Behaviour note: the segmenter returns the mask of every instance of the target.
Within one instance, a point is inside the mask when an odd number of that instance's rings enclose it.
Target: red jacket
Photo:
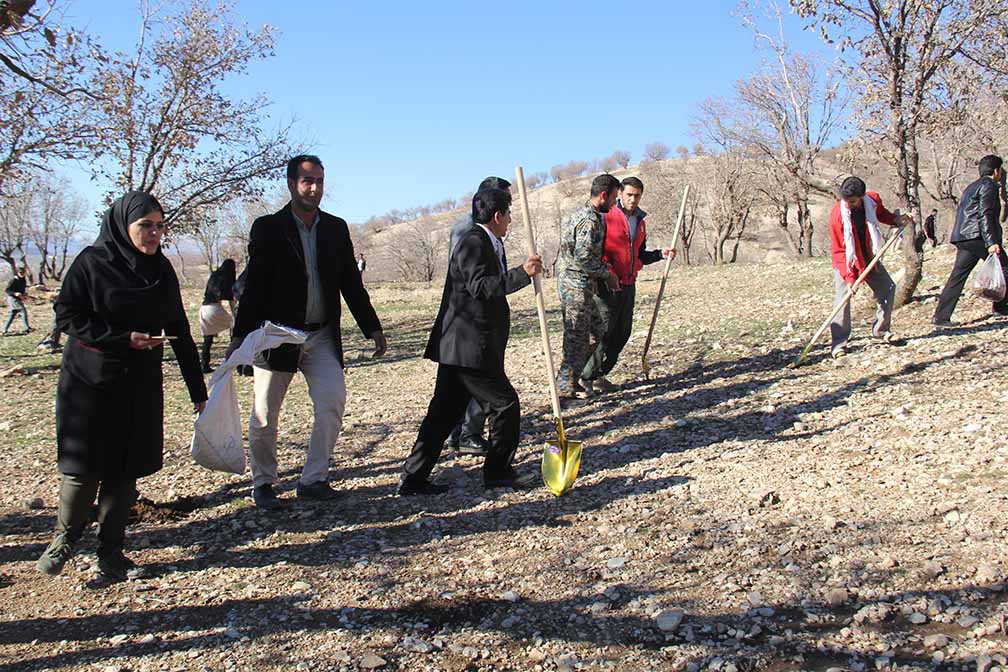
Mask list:
[[[846,252],[840,201],[836,202],[830,214],[830,229],[833,267],[838,271],[843,279],[849,284],[853,283],[864,270],[867,265],[867,250],[861,249],[861,244],[857,235],[854,236],[855,252],[855,262],[853,270],[847,267]],[[876,217],[881,224],[895,225],[895,215],[884,207],[879,194],[875,192],[867,192],[866,197],[872,198],[876,205]],[[866,236],[868,245],[872,246],[870,234]]]
[[[631,248],[628,219],[618,203],[604,215],[606,230],[602,259],[618,277],[622,286],[629,286],[634,284],[638,273],[644,264],[652,263],[661,259],[661,252],[657,250],[645,250],[644,246],[646,239],[645,212],[638,208],[637,212],[639,216],[637,231]]]

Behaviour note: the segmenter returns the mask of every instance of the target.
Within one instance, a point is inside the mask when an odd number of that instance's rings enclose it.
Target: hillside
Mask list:
[[[355,238],[355,247],[367,255],[370,278],[375,281],[397,281],[402,279],[401,258],[406,257],[411,262],[428,256],[434,271],[430,276],[440,282],[446,266],[449,234],[452,224],[468,213],[468,209],[461,209],[361,232]],[[692,182],[694,190],[703,186],[705,171],[702,156],[664,160],[647,166],[635,165],[612,172],[619,180],[632,175],[643,177],[646,189],[640,207],[653,214],[649,219],[649,240],[653,246],[670,244],[682,187],[686,181]],[[593,175],[545,184],[529,191],[529,204],[538,247],[548,262],[555,254],[561,224],[568,214],[587,198]],[[750,262],[782,262],[793,258],[772,213],[757,209],[740,244],[739,259]],[[827,255],[829,250],[828,217],[836,197],[813,193],[810,202],[814,230],[813,249],[815,256]],[[705,204],[701,200],[692,262],[700,265],[708,263],[706,241],[712,237]],[[865,165],[858,171],[872,190],[878,190],[887,204],[895,203],[885,171]],[[838,148],[824,152],[820,165],[820,177],[837,184],[847,172],[842,165]],[[516,190],[512,189],[515,199],[512,228],[508,235],[508,242],[512,249],[525,250],[525,234]],[[950,212],[939,216],[938,232],[947,238],[947,230],[951,225]],[[927,211],[936,204],[928,201],[923,205]],[[513,179],[513,171],[509,170],[502,177]],[[791,211],[792,231],[798,230]]]
[[[851,356],[834,363],[820,344],[807,367],[786,368],[830,309],[832,286],[828,260],[674,269],[652,351],[650,380],[640,376],[641,345],[658,285],[655,265],[644,270],[634,334],[613,377],[618,392],[566,405],[567,431],[587,445],[574,491],[558,499],[541,489],[525,494],[481,489],[479,461],[445,452],[434,477],[454,486],[444,497],[395,499],[391,494],[432,390],[434,365],[420,358],[441,286],[381,284],[372,293],[391,345],[386,358],[372,361],[357,329],[344,322],[349,396],[344,430],[330,477],[343,496],[327,506],[294,501],[284,514],[269,514],[250,508],[248,477],[206,472],[187,456],[192,417],[177,368],[166,362],[166,469],[139,483],[145,502],[129,532],[130,555],[158,576],[93,591],[94,538],[56,580],[37,575],[32,564],[51,536],[57,487],[52,408],[59,359],[34,353],[35,334],[0,339],[0,421],[8,448],[0,469],[0,670],[564,670],[980,670],[1005,669],[1008,502],[1003,485],[1008,472],[1006,333],[1008,324],[987,319],[988,305],[964,296],[956,315],[963,328],[936,336],[929,324],[937,292],[951,266],[950,247],[927,253],[920,300],[895,313],[894,329],[909,339],[905,347],[880,346],[866,338],[872,303],[857,296]],[[512,295],[513,325],[506,363],[524,408],[517,468],[536,471],[544,442],[553,436],[531,289]],[[291,498],[309,432],[310,408],[303,379],[295,379],[280,422],[282,497]],[[545,284],[554,347],[560,347],[559,314],[553,283]],[[189,287],[185,297],[194,316],[203,287]],[[239,379],[240,399],[247,412],[251,383]],[[32,319],[42,326],[47,306],[32,305]]]

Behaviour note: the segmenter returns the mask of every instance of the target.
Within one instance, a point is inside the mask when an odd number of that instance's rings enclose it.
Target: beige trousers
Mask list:
[[[314,421],[300,481],[304,485],[327,480],[331,456],[341,429],[346,400],[346,390],[343,370],[336,355],[331,331],[334,327],[330,325],[318,331],[309,333],[302,350],[298,368],[305,377],[313,407]],[[250,462],[254,486],[277,483],[278,479],[277,460],[277,438],[280,409],[294,373],[274,371],[254,366],[254,401],[249,423]]]

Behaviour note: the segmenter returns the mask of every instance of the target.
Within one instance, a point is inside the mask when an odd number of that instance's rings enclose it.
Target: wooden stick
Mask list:
[[[556,375],[552,355],[546,318],[544,300],[540,278],[542,274],[536,274],[532,279],[534,288],[543,350],[545,354],[548,380],[553,411],[556,419],[558,432],[562,449],[566,443],[562,421],[560,401],[556,385]],[[531,220],[523,171],[521,166],[516,166],[515,172],[519,197],[525,228],[527,248],[529,256],[537,254],[533,230]]]
[[[833,319],[848,303],[873,269],[881,260],[883,256],[902,236],[903,230],[902,228],[883,246],[879,252],[849,288],[843,300],[837,304],[807,345],[794,362],[794,366],[799,366],[805,359],[818,340],[830,325]]]
[[[672,261],[671,254],[666,260],[652,318],[643,349],[642,360],[642,370],[646,377],[650,371],[650,367],[647,359],[647,355],[650,345],[665,287]],[[670,249],[674,250],[677,244],[679,234],[684,217],[685,208],[691,185],[687,184],[682,199],[673,236],[671,248]]]

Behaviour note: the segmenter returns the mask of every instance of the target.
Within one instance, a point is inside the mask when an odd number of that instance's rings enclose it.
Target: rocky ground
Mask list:
[[[1008,511],[1007,323],[988,319],[989,305],[965,295],[956,313],[961,329],[935,335],[929,324],[937,292],[952,264],[949,247],[928,253],[918,301],[896,313],[893,328],[908,339],[904,347],[883,346],[867,338],[872,305],[867,292],[855,300],[855,337],[849,357],[834,363],[821,345],[805,367],[787,367],[828,312],[833,290],[828,261],[674,270],[651,355],[651,379],[640,376],[640,353],[658,284],[654,265],[640,284],[636,330],[613,379],[619,391],[565,408],[569,434],[587,445],[574,491],[558,499],[542,489],[527,493],[481,490],[478,460],[446,454],[434,476],[454,486],[444,497],[396,499],[391,493],[432,389],[434,365],[419,358],[441,287],[377,286],[372,293],[390,339],[389,356],[371,361],[365,341],[347,323],[349,403],[330,478],[344,495],[334,505],[307,504],[292,497],[311,418],[304,383],[293,384],[282,420],[280,460],[289,509],[272,515],[250,507],[248,478],[212,473],[194,465],[188,455],[192,416],[176,367],[167,361],[166,469],[141,481],[142,502],[128,536],[132,557],[157,577],[94,590],[94,538],[55,580],[36,573],[32,564],[50,539],[57,485],[52,408],[59,358],[35,353],[36,334],[0,339],[0,423],[7,447],[0,468],[0,670],[741,670],[1008,670],[1005,629]],[[519,469],[537,470],[544,441],[553,436],[531,289],[513,296],[513,336],[506,363],[524,404]],[[559,317],[552,282],[546,283],[555,350],[559,348]],[[50,321],[47,305],[36,304],[31,315],[40,327]],[[194,287],[186,295],[195,315],[200,292]],[[246,411],[251,384],[240,381]]]

